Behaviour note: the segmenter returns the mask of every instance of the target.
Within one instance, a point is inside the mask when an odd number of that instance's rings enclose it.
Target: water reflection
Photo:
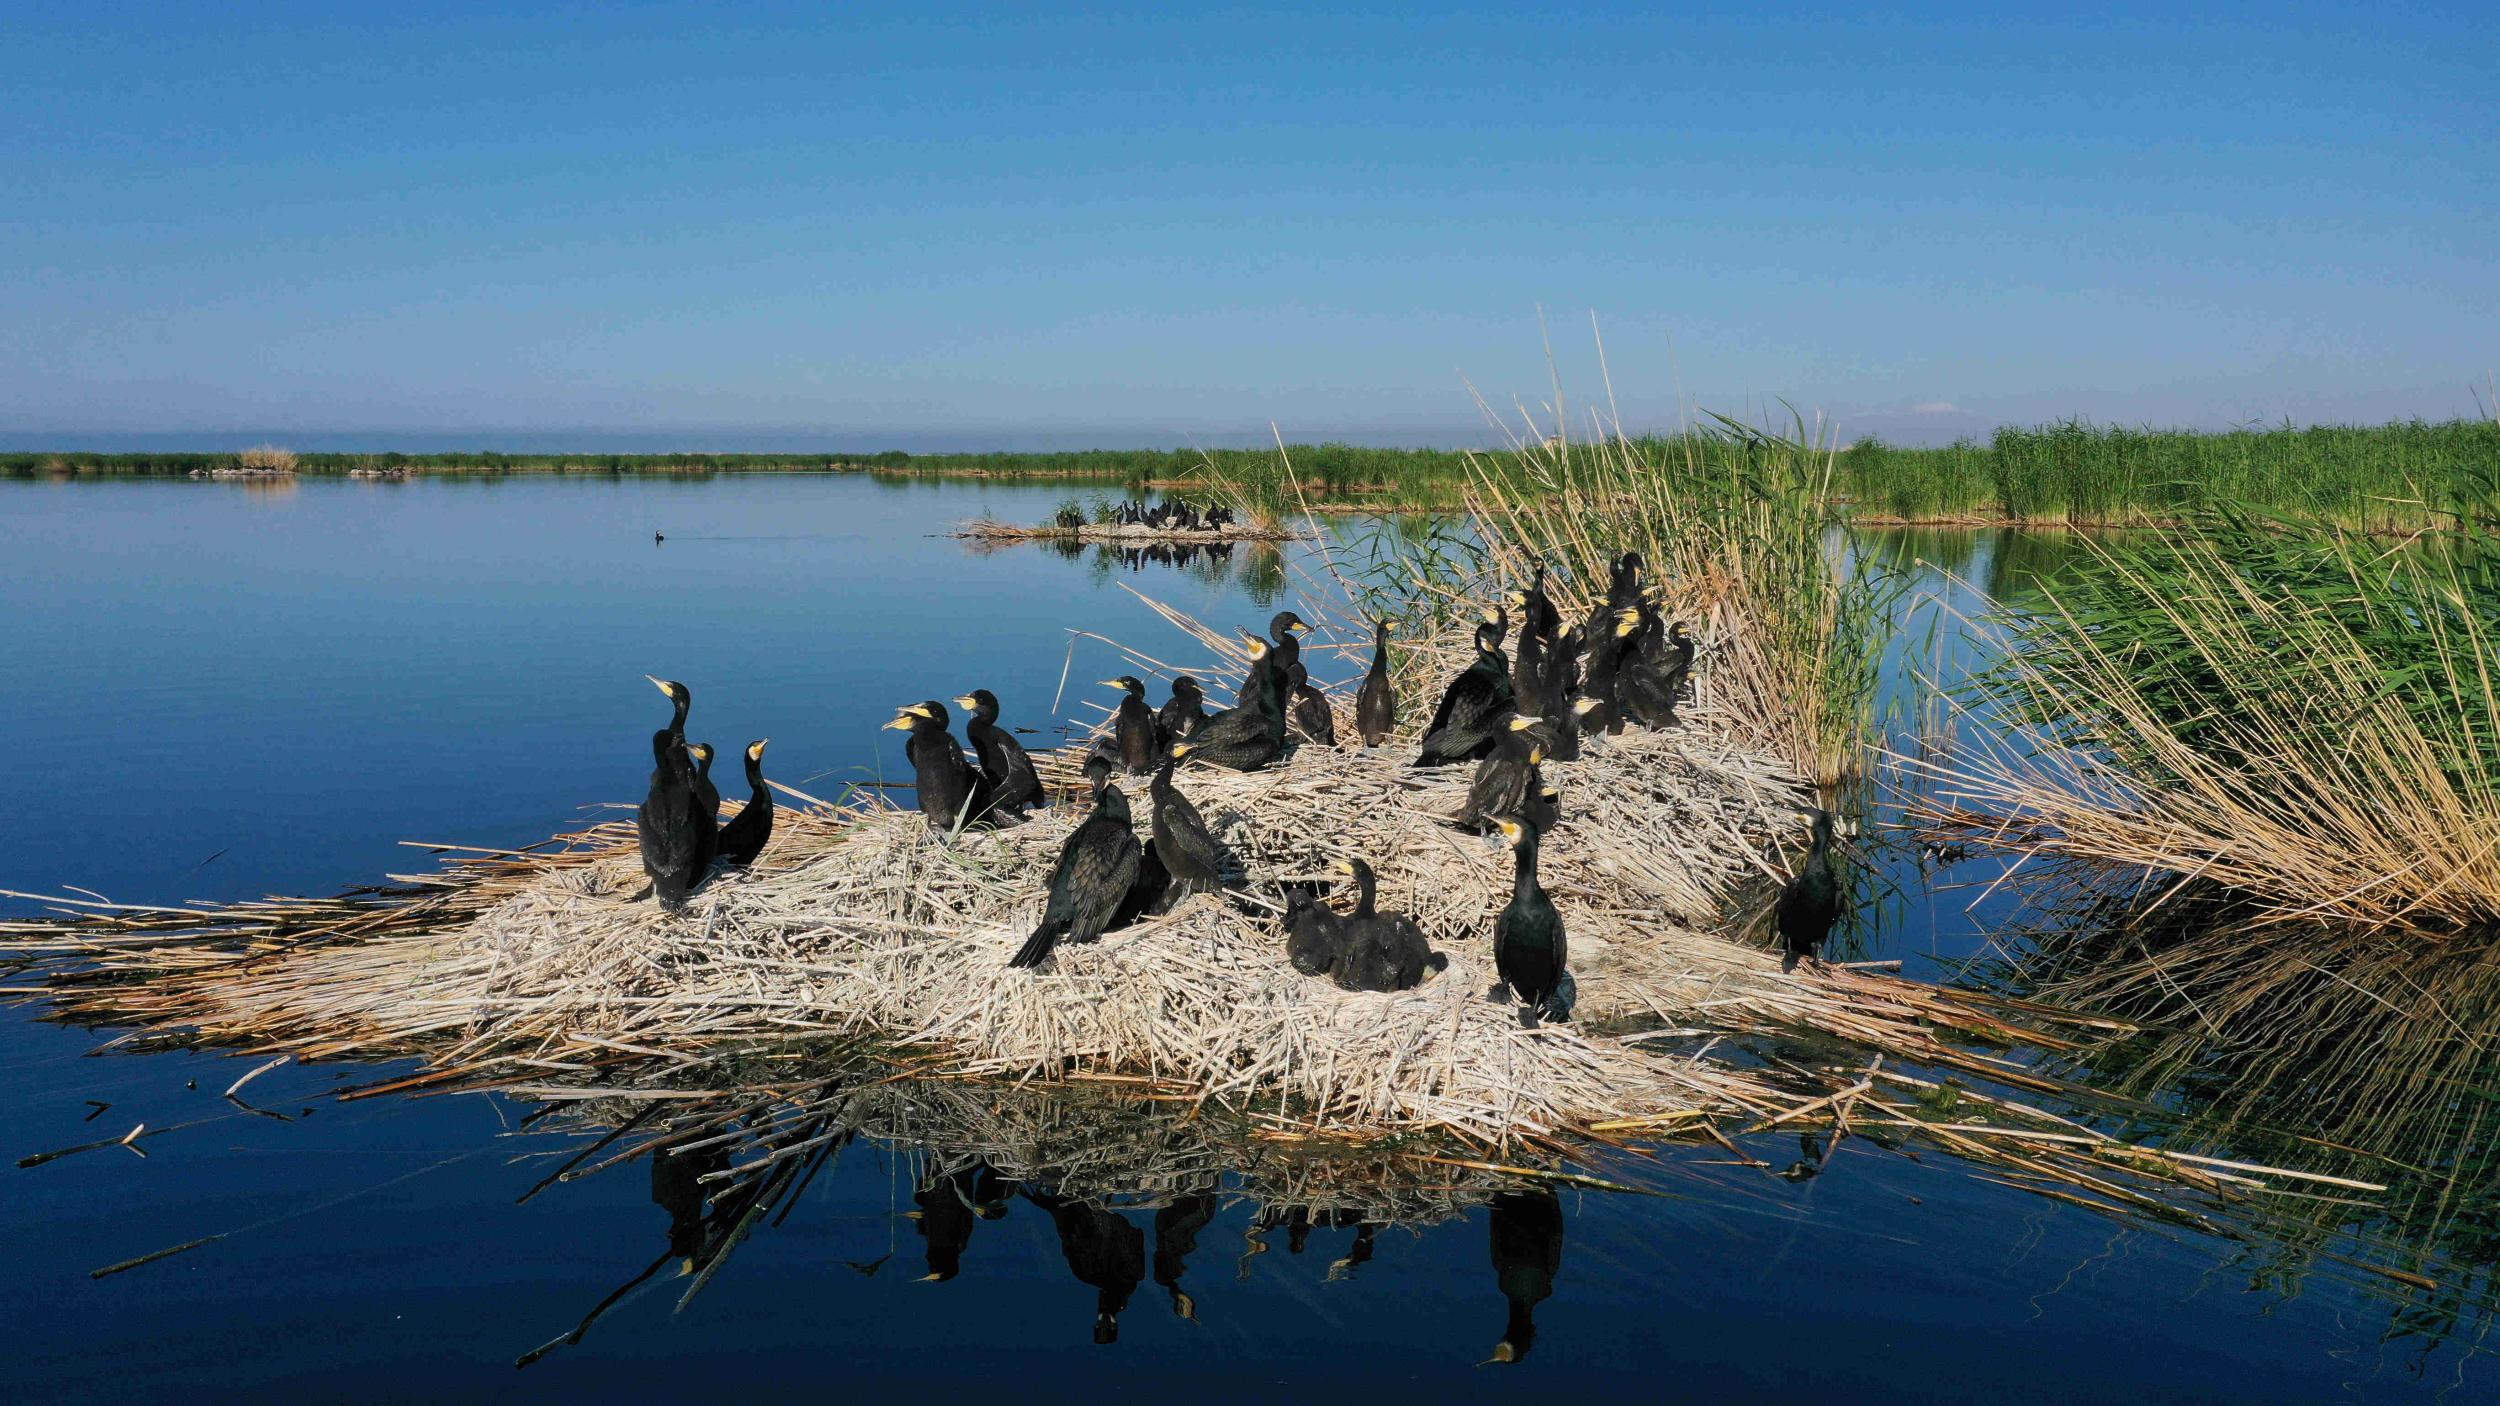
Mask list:
[[[1036,549],[1085,568],[1095,581],[1110,581],[1124,575],[1171,570],[1209,586],[1237,590],[1257,607],[1272,606],[1288,586],[1286,563],[1279,543],[1260,540],[1233,542],[1149,542],[1137,544],[1087,541],[1069,537],[965,538],[966,549],[979,554]]]

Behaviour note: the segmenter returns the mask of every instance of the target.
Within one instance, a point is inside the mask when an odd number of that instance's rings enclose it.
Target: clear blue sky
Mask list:
[[[1469,383],[1500,406],[1549,394],[1536,308],[1546,308],[1568,393],[1599,393],[1588,315],[1601,317],[1624,418],[1671,423],[1678,396],[1735,410],[1774,396],[1898,437],[2064,415],[2189,424],[2471,414],[2467,385],[2500,361],[2500,26],[2486,7],[2292,4],[2186,18],[2163,6],[1879,14],[1852,7],[1469,9],[1423,19],[1293,9],[592,6],[523,12],[462,7],[14,5],[0,24],[0,439],[333,432],[584,442],[630,435],[726,447],[795,436],[879,445],[1233,442],[1263,432],[1421,442],[1482,438]]]

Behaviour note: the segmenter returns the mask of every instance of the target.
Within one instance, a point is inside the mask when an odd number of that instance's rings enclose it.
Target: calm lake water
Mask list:
[[[519,1125],[527,1108],[488,1097],[324,1102],[320,1094],[376,1070],[285,1066],[252,1085],[255,1101],[291,1121],[245,1115],[217,1096],[251,1064],[225,1057],[88,1053],[109,1038],[0,1011],[0,1137],[11,1158],[195,1119],[136,1155],[116,1148],[0,1173],[1,1309],[17,1330],[0,1367],[0,1400],[435,1401],[521,1390],[543,1399],[639,1399],[803,1390],[1242,1399],[1310,1389],[1473,1397],[1520,1390],[1701,1400],[2164,1401],[2488,1400],[2500,1382],[2478,1325],[2391,1335],[2388,1303],[2341,1280],[2283,1275],[2263,1248],[2135,1228],[1855,1142],[1821,1176],[1791,1183],[1680,1150],[1660,1170],[1671,1199],[1564,1192],[1559,1266],[1524,1362],[1479,1368],[1506,1323],[1490,1218],[1378,1234],[1369,1260],[1330,1274],[1356,1232],[1330,1227],[1248,1258],[1249,1211],[1225,1207],[1178,1262],[1196,1317],[1175,1315],[1160,1266],[1129,1299],[1115,1344],[1094,1342],[1097,1289],[1077,1278],[1051,1216],[1028,1200],[979,1225],[954,1280],[927,1284],[909,1159],[863,1142],[817,1177],[785,1221],[756,1233],[681,1312],[678,1285],[622,1302],[583,1338],[515,1374],[514,1359],[558,1335],[669,1247],[670,1219],[640,1163],[518,1199],[579,1144]],[[685,678],[697,691],[696,732],[723,750],[769,735],[771,771],[816,794],[908,773],[886,720],[898,703],[991,687],[1014,723],[1052,732],[1118,663],[1072,624],[1147,648],[1184,648],[1123,583],[1209,621],[1261,621],[1308,547],[1172,566],[1023,547],[981,553],[938,534],[965,517],[1045,518],[1065,487],[771,475],[702,480],[526,478],[374,484],[0,483],[0,607],[11,645],[0,709],[16,802],[0,811],[0,887],[54,891],[71,884],[143,903],[336,889],[425,864],[401,839],[527,844],[638,796],[660,701],[640,675]],[[1983,942],[1968,888],[1930,895],[1905,857],[1869,944],[1930,976]],[[1891,551],[1984,581],[2055,558],[2053,543],[1969,533],[1893,538]],[[1968,646],[1925,634],[1900,644],[1903,676]],[[93,1269],[215,1234],[215,1244],[98,1281]],[[1144,1254],[1158,1249],[1148,1213],[1133,1213]]]

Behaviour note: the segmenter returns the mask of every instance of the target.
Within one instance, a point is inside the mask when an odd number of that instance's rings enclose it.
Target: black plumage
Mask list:
[[[1375,621],[1375,646],[1371,665],[1358,692],[1356,714],[1358,734],[1365,747],[1376,747],[1386,740],[1396,724],[1396,705],[1390,670],[1388,643],[1395,622],[1385,617]]]
[[[1136,1225],[1114,1212],[1085,1200],[1027,1189],[1025,1196],[1052,1216],[1064,1258],[1073,1275],[1098,1293],[1092,1339],[1098,1346],[1117,1342],[1119,1316],[1146,1275],[1144,1235]]]
[[[1051,877],[1045,913],[1039,925],[1010,961],[1010,966],[1030,968],[1042,962],[1059,942],[1092,942],[1108,930],[1140,872],[1142,858],[1126,798],[1115,784],[1101,787],[1092,814],[1067,837]]]
[[[1133,676],[1125,676],[1103,681],[1104,685],[1122,689],[1124,695],[1114,715],[1111,731],[1118,760],[1123,769],[1132,774],[1150,772],[1158,763],[1164,750],[1155,714],[1147,703],[1144,683]]]
[[[1792,970],[1802,961],[1821,961],[1822,950],[1841,912],[1841,891],[1831,855],[1836,820],[1830,811],[1818,809],[1814,814],[1811,846],[1794,876],[1785,885],[1777,902],[1776,919],[1784,953],[1783,970]]]
[[[949,716],[941,703],[930,700],[902,708],[886,727],[911,733],[905,751],[915,770],[917,800],[929,828],[943,835],[982,821],[988,808],[988,787],[983,777],[966,763],[962,751],[948,730]]]
[[[1489,1208],[1491,1262],[1506,1303],[1507,1318],[1503,1337],[1492,1352],[1490,1363],[1515,1363],[1528,1355],[1535,1338],[1534,1308],[1551,1295],[1561,1263],[1564,1235],[1563,1211],[1553,1192],[1539,1189],[1496,1193]]]
[[[653,892],[664,906],[675,908],[705,878],[717,849],[717,799],[708,811],[702,802],[704,787],[682,732],[690,709],[690,691],[680,682],[650,679],[673,702],[671,723],[652,735],[654,766],[637,819],[638,846]]]
[[[1284,730],[1281,681],[1272,667],[1273,652],[1266,642],[1252,637],[1247,643],[1253,658],[1242,692],[1243,701],[1232,708],[1210,715],[1190,739],[1193,757],[1206,762],[1243,772],[1260,770],[1283,754]]]
[[[1479,762],[1456,822],[1460,828],[1476,832],[1486,831],[1499,816],[1530,816],[1532,801],[1542,783],[1539,767],[1545,756],[1539,718],[1514,713],[1507,717],[1498,731],[1493,752]]]
[[[1157,721],[1165,743],[1187,741],[1208,716],[1204,706],[1205,696],[1201,685],[1190,675],[1175,676],[1171,683],[1171,698],[1157,711]]]
[[[1268,638],[1274,650],[1276,669],[1284,670],[1299,662],[1301,654],[1300,635],[1307,633],[1313,628],[1290,609],[1274,615],[1269,623]]]
[[[744,867],[753,863],[769,841],[773,826],[775,809],[770,790],[762,776],[761,759],[770,739],[757,739],[745,749],[744,768],[750,791],[749,799],[736,816],[720,828],[718,839],[718,858],[722,863]]]
[[[1514,706],[1524,711],[1546,719],[1550,735],[1550,755],[1557,761],[1578,761],[1582,755],[1580,745],[1582,712],[1577,708],[1583,635],[1577,626],[1564,629],[1546,660],[1546,682],[1539,709],[1528,709],[1524,700]]]
[[[1190,743],[1178,743],[1156,773],[1150,787],[1152,810],[1150,825],[1152,841],[1171,879],[1169,902],[1177,902],[1195,893],[1216,891],[1222,886],[1222,851],[1195,805],[1174,784],[1175,769],[1195,751]]]
[[[995,695],[983,688],[954,700],[968,711],[966,736],[972,746],[989,793],[988,813],[995,816],[1020,815],[1027,808],[1043,805],[1043,788],[1030,758],[1014,735],[997,724],[1001,708]]]
[[[1504,984],[1494,992],[1496,999],[1511,998],[1520,1002],[1520,1024],[1532,1027],[1542,1018],[1565,1019],[1568,1015],[1567,940],[1562,918],[1542,888],[1537,874],[1538,842],[1536,826],[1515,815],[1495,822],[1514,851],[1514,889],[1510,901],[1496,919],[1494,938],[1495,967]]]
[[[1475,661],[1449,683],[1423,740],[1416,765],[1431,766],[1478,759],[1491,751],[1503,716],[1514,710],[1516,699],[1507,663],[1499,644],[1506,630],[1499,612],[1477,628]]]
[[[1304,738],[1319,745],[1334,747],[1336,742],[1333,711],[1324,694],[1309,683],[1305,667],[1298,660],[1285,668],[1285,677],[1290,699],[1290,723]]]
[[[1600,607],[1583,632],[1586,642],[1586,663],[1581,689],[1582,699],[1593,706],[1581,710],[1579,720],[1582,733],[1601,732],[1610,735],[1621,733],[1624,721],[1620,704],[1621,680],[1627,641],[1638,625],[1638,612],[1632,607],[1616,608]]]
[[[1181,1196],[1154,1212],[1153,1278],[1168,1294],[1176,1318],[1195,1320],[1195,1300],[1180,1287],[1188,1255],[1195,1250],[1198,1235],[1213,1222],[1219,1208],[1216,1196],[1203,1192]]]
[[[929,1271],[921,1282],[948,1282],[960,1273],[962,1256],[982,1215],[981,1179],[994,1176],[985,1165],[976,1163],[943,1177],[932,1178],[913,1192],[916,1210],[911,1217],[924,1241],[924,1257]]]
[[[1404,913],[1376,911],[1376,877],[1367,862],[1355,858],[1339,866],[1357,884],[1357,901],[1353,912],[1338,923],[1336,959],[1328,973],[1342,989],[1386,992],[1410,989],[1420,983],[1427,972],[1446,968],[1447,957],[1431,950],[1419,925]]]
[[[1325,905],[1309,885],[1297,884],[1288,887],[1284,925],[1288,960],[1297,971],[1313,977],[1329,975],[1338,959],[1343,920]]]

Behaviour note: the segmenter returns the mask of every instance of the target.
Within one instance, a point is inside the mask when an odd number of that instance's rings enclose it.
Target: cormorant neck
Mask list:
[[[1521,843],[1514,848],[1514,875],[1516,884],[1523,890],[1538,889],[1537,862],[1538,842],[1532,827]]]
[[[1366,868],[1357,872],[1358,902],[1354,917],[1368,919],[1375,916],[1376,876]]]

